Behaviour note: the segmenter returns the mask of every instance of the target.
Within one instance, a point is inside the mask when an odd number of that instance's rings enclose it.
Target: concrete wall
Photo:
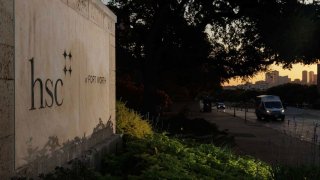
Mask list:
[[[14,19],[13,21],[14,15],[13,0],[0,0],[0,175],[1,179],[7,179],[13,171],[14,167]]]
[[[0,147],[0,175],[10,174],[14,171],[24,174],[34,174],[40,172],[45,172],[78,156],[100,142],[106,140],[113,141],[118,138],[115,134],[115,26],[116,16],[98,0],[0,0],[0,16],[1,20],[0,33],[0,82],[0,143],[5,146]]]

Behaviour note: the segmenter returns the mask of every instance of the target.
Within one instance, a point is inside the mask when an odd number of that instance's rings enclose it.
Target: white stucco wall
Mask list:
[[[109,119],[115,126],[115,37],[114,39],[116,17],[99,0],[15,0],[15,131],[15,167],[18,168],[33,160],[39,155],[50,155],[51,148],[59,148],[66,142],[77,137],[90,136],[101,119],[105,125]],[[49,137],[56,137],[59,143],[54,145],[49,141]]]

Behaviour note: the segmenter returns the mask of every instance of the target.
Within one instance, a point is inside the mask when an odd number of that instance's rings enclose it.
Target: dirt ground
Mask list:
[[[172,110],[174,112],[185,112],[189,118],[204,118],[209,122],[214,123],[218,126],[220,130],[227,130],[227,132],[234,136],[236,145],[233,150],[238,154],[243,155],[249,155],[257,158],[272,164],[278,164],[294,166],[305,165],[320,165],[320,154],[319,152],[320,146],[295,138],[276,130],[266,127],[261,124],[252,122],[248,122],[238,117],[233,117],[232,115],[222,112],[218,112],[217,110],[207,113],[200,112],[199,106],[199,102],[181,102],[173,105]]]

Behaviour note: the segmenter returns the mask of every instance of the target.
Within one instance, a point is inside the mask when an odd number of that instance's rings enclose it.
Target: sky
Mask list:
[[[279,75],[282,76],[287,76],[287,74],[292,81],[295,79],[302,79],[302,71],[307,70],[309,73],[309,71],[313,71],[316,75],[317,73],[317,64],[310,65],[294,64],[291,70],[285,69],[284,70],[281,66],[273,65],[270,67],[270,71],[275,70],[279,71]],[[256,81],[265,80],[265,73],[260,73],[258,74],[252,78],[246,81],[242,81],[240,78],[236,79],[231,79],[230,78],[229,83],[224,83],[223,86],[236,85],[243,84],[246,82],[255,83]]]

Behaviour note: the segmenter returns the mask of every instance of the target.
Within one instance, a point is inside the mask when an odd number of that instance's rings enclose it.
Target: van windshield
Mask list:
[[[266,108],[270,109],[275,108],[283,108],[281,103],[278,101],[271,101],[267,102],[264,102]]]

